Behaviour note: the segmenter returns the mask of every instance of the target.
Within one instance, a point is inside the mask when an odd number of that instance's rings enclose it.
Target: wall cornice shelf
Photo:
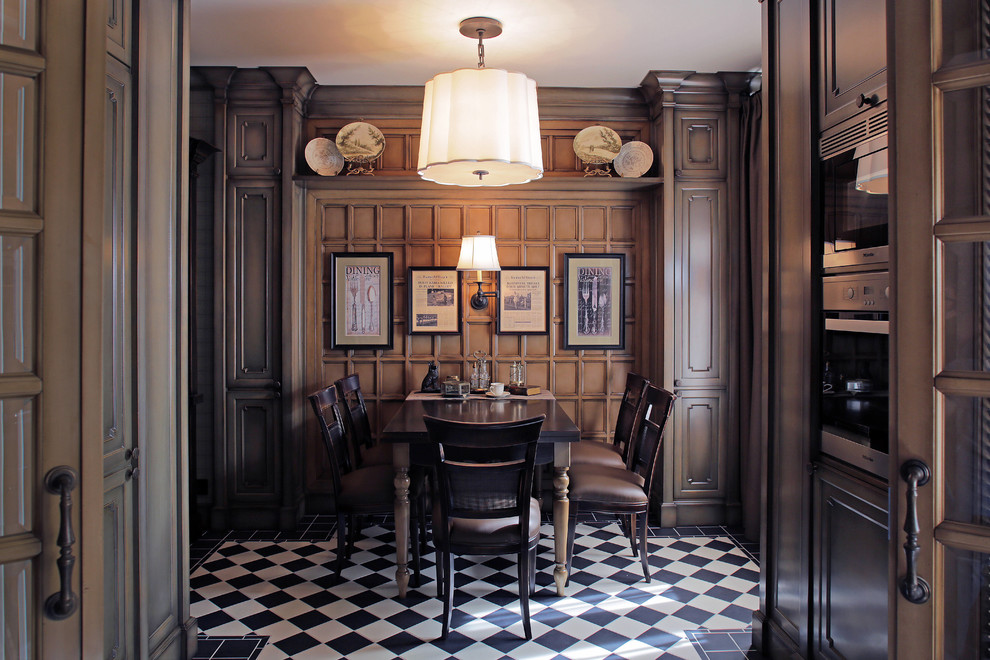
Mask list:
[[[664,180],[659,177],[644,177],[634,178],[612,177],[546,177],[524,184],[499,187],[478,187],[472,188],[440,185],[414,176],[391,175],[387,176],[348,176],[344,175],[329,177],[314,175],[299,175],[292,177],[295,184],[309,190],[349,190],[353,191],[370,190],[397,190],[427,192],[432,191],[444,196],[456,192],[463,195],[500,196],[506,193],[515,194],[530,191],[538,192],[551,191],[584,192],[622,192],[644,190],[660,186]]]

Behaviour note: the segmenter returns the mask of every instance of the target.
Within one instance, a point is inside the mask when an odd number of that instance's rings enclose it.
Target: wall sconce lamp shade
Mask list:
[[[466,236],[462,238],[461,250],[456,270],[461,271],[476,271],[476,282],[478,290],[472,297],[470,302],[473,309],[480,310],[487,308],[489,297],[497,297],[497,291],[487,292],[482,291],[482,271],[501,271],[496,248],[495,237],[491,235],[481,235],[480,233],[473,236]]]
[[[541,178],[543,174],[543,165],[536,91],[536,83],[523,74],[497,69],[459,69],[438,74],[426,84],[418,165],[418,172],[424,179],[443,184],[471,187],[518,184]]]

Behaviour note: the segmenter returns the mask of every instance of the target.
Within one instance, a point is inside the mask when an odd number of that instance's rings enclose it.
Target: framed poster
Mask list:
[[[458,271],[454,267],[436,268],[409,267],[407,277],[407,321],[409,334],[459,334],[461,327],[461,302],[460,279]]]
[[[331,323],[331,349],[364,348],[391,348],[393,344],[392,330],[393,286],[393,253],[364,252],[332,252],[331,257],[331,307],[329,311]]]
[[[498,279],[498,304],[497,333],[502,334],[549,334],[549,267],[502,267]]]
[[[624,254],[569,253],[564,255],[564,347],[568,349],[624,349]]]

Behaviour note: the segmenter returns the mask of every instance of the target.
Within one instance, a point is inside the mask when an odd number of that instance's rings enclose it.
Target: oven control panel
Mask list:
[[[872,273],[859,273],[829,276],[823,278],[823,309],[839,311],[889,311],[891,294],[888,272],[874,272]]]

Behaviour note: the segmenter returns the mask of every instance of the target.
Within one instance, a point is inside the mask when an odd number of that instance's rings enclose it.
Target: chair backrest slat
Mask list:
[[[651,492],[657,459],[664,429],[670,414],[675,395],[667,390],[648,384],[645,390],[630,462],[630,469],[640,475],[645,481],[644,489],[647,494]]]
[[[374,444],[374,440],[366,405],[361,388],[360,379],[356,372],[336,381],[339,403],[344,415],[347,431],[351,436],[351,441],[354,445],[356,452],[361,447],[369,448]]]
[[[330,465],[335,499],[339,492],[341,476],[348,473],[352,470],[352,463],[345,439],[342,419],[338,404],[338,394],[335,386],[328,386],[308,396],[314,410],[318,423]]]
[[[635,428],[643,400],[644,393],[649,381],[638,374],[628,373],[626,379],[626,384],[616,420],[615,430],[613,438],[613,444],[627,463],[633,439],[637,429]]]

